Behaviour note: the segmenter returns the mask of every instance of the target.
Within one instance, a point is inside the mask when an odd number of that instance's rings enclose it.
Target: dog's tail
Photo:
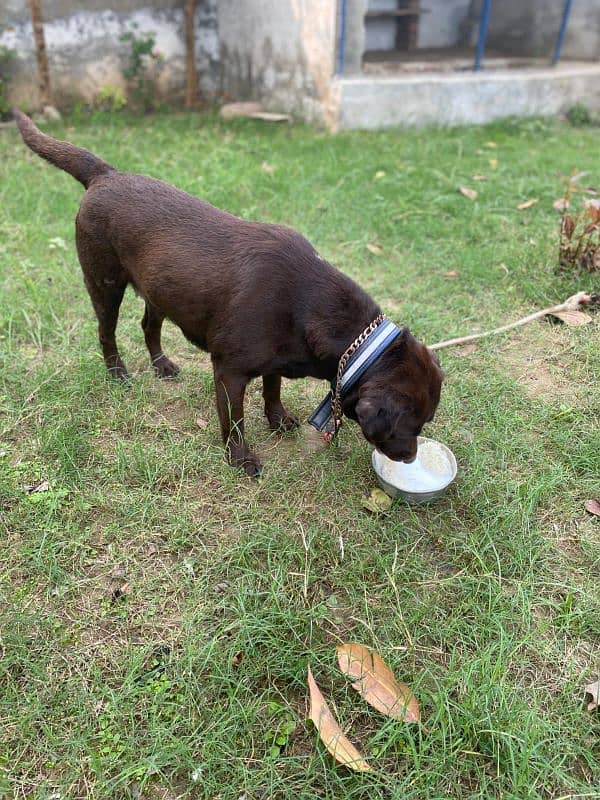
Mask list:
[[[52,164],[69,173],[84,185],[86,190],[96,178],[113,170],[114,168],[89,151],[66,142],[51,137],[41,132],[29,117],[16,108],[13,114],[23,139],[29,148]]]

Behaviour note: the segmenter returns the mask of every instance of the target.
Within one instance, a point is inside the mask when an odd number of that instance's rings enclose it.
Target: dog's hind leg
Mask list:
[[[164,315],[146,301],[145,311],[141,323],[144,334],[146,345],[149,351],[152,365],[157,375],[162,378],[172,378],[176,376],[180,370],[178,366],[163,354],[161,346],[161,329],[164,318]]]
[[[112,249],[107,245],[101,245],[82,234],[78,228],[76,236],[77,249],[86,287],[90,296],[98,322],[98,334],[107,370],[111,376],[123,381],[128,380],[128,372],[121,358],[116,344],[115,333],[120,306],[128,281],[127,277]]]
[[[281,402],[280,396],[281,388],[281,377],[278,375],[263,375],[263,395],[265,406],[265,414],[269,422],[270,428],[274,431],[287,432],[299,427],[299,419],[285,409]]]

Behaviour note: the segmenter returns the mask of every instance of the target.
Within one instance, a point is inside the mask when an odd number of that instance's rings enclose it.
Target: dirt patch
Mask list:
[[[501,348],[498,355],[498,365],[520,384],[527,395],[533,399],[564,401],[569,402],[576,399],[586,386],[584,376],[579,374],[579,366],[571,350],[572,343],[569,331],[561,327],[552,327],[545,322],[529,328],[527,332],[518,333],[512,336],[510,342]]]

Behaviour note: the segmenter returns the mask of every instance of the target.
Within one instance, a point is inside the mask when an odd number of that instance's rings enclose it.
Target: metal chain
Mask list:
[[[384,321],[385,315],[379,314],[368,326],[352,343],[342,355],[339,361],[334,394],[332,402],[332,414],[334,422],[334,430],[328,438],[330,442],[337,434],[342,424],[343,415],[341,394],[342,378],[344,371],[349,360],[356,351],[379,325]]]

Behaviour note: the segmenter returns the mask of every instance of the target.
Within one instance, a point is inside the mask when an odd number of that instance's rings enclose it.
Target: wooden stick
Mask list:
[[[581,304],[588,304],[592,302],[592,298],[590,294],[585,292],[579,292],[566,300],[565,302],[531,314],[514,322],[489,331],[443,341],[429,346],[429,350],[437,350],[463,344],[486,337],[502,333],[512,329],[526,324],[549,314],[554,314],[558,312],[577,310]]]

